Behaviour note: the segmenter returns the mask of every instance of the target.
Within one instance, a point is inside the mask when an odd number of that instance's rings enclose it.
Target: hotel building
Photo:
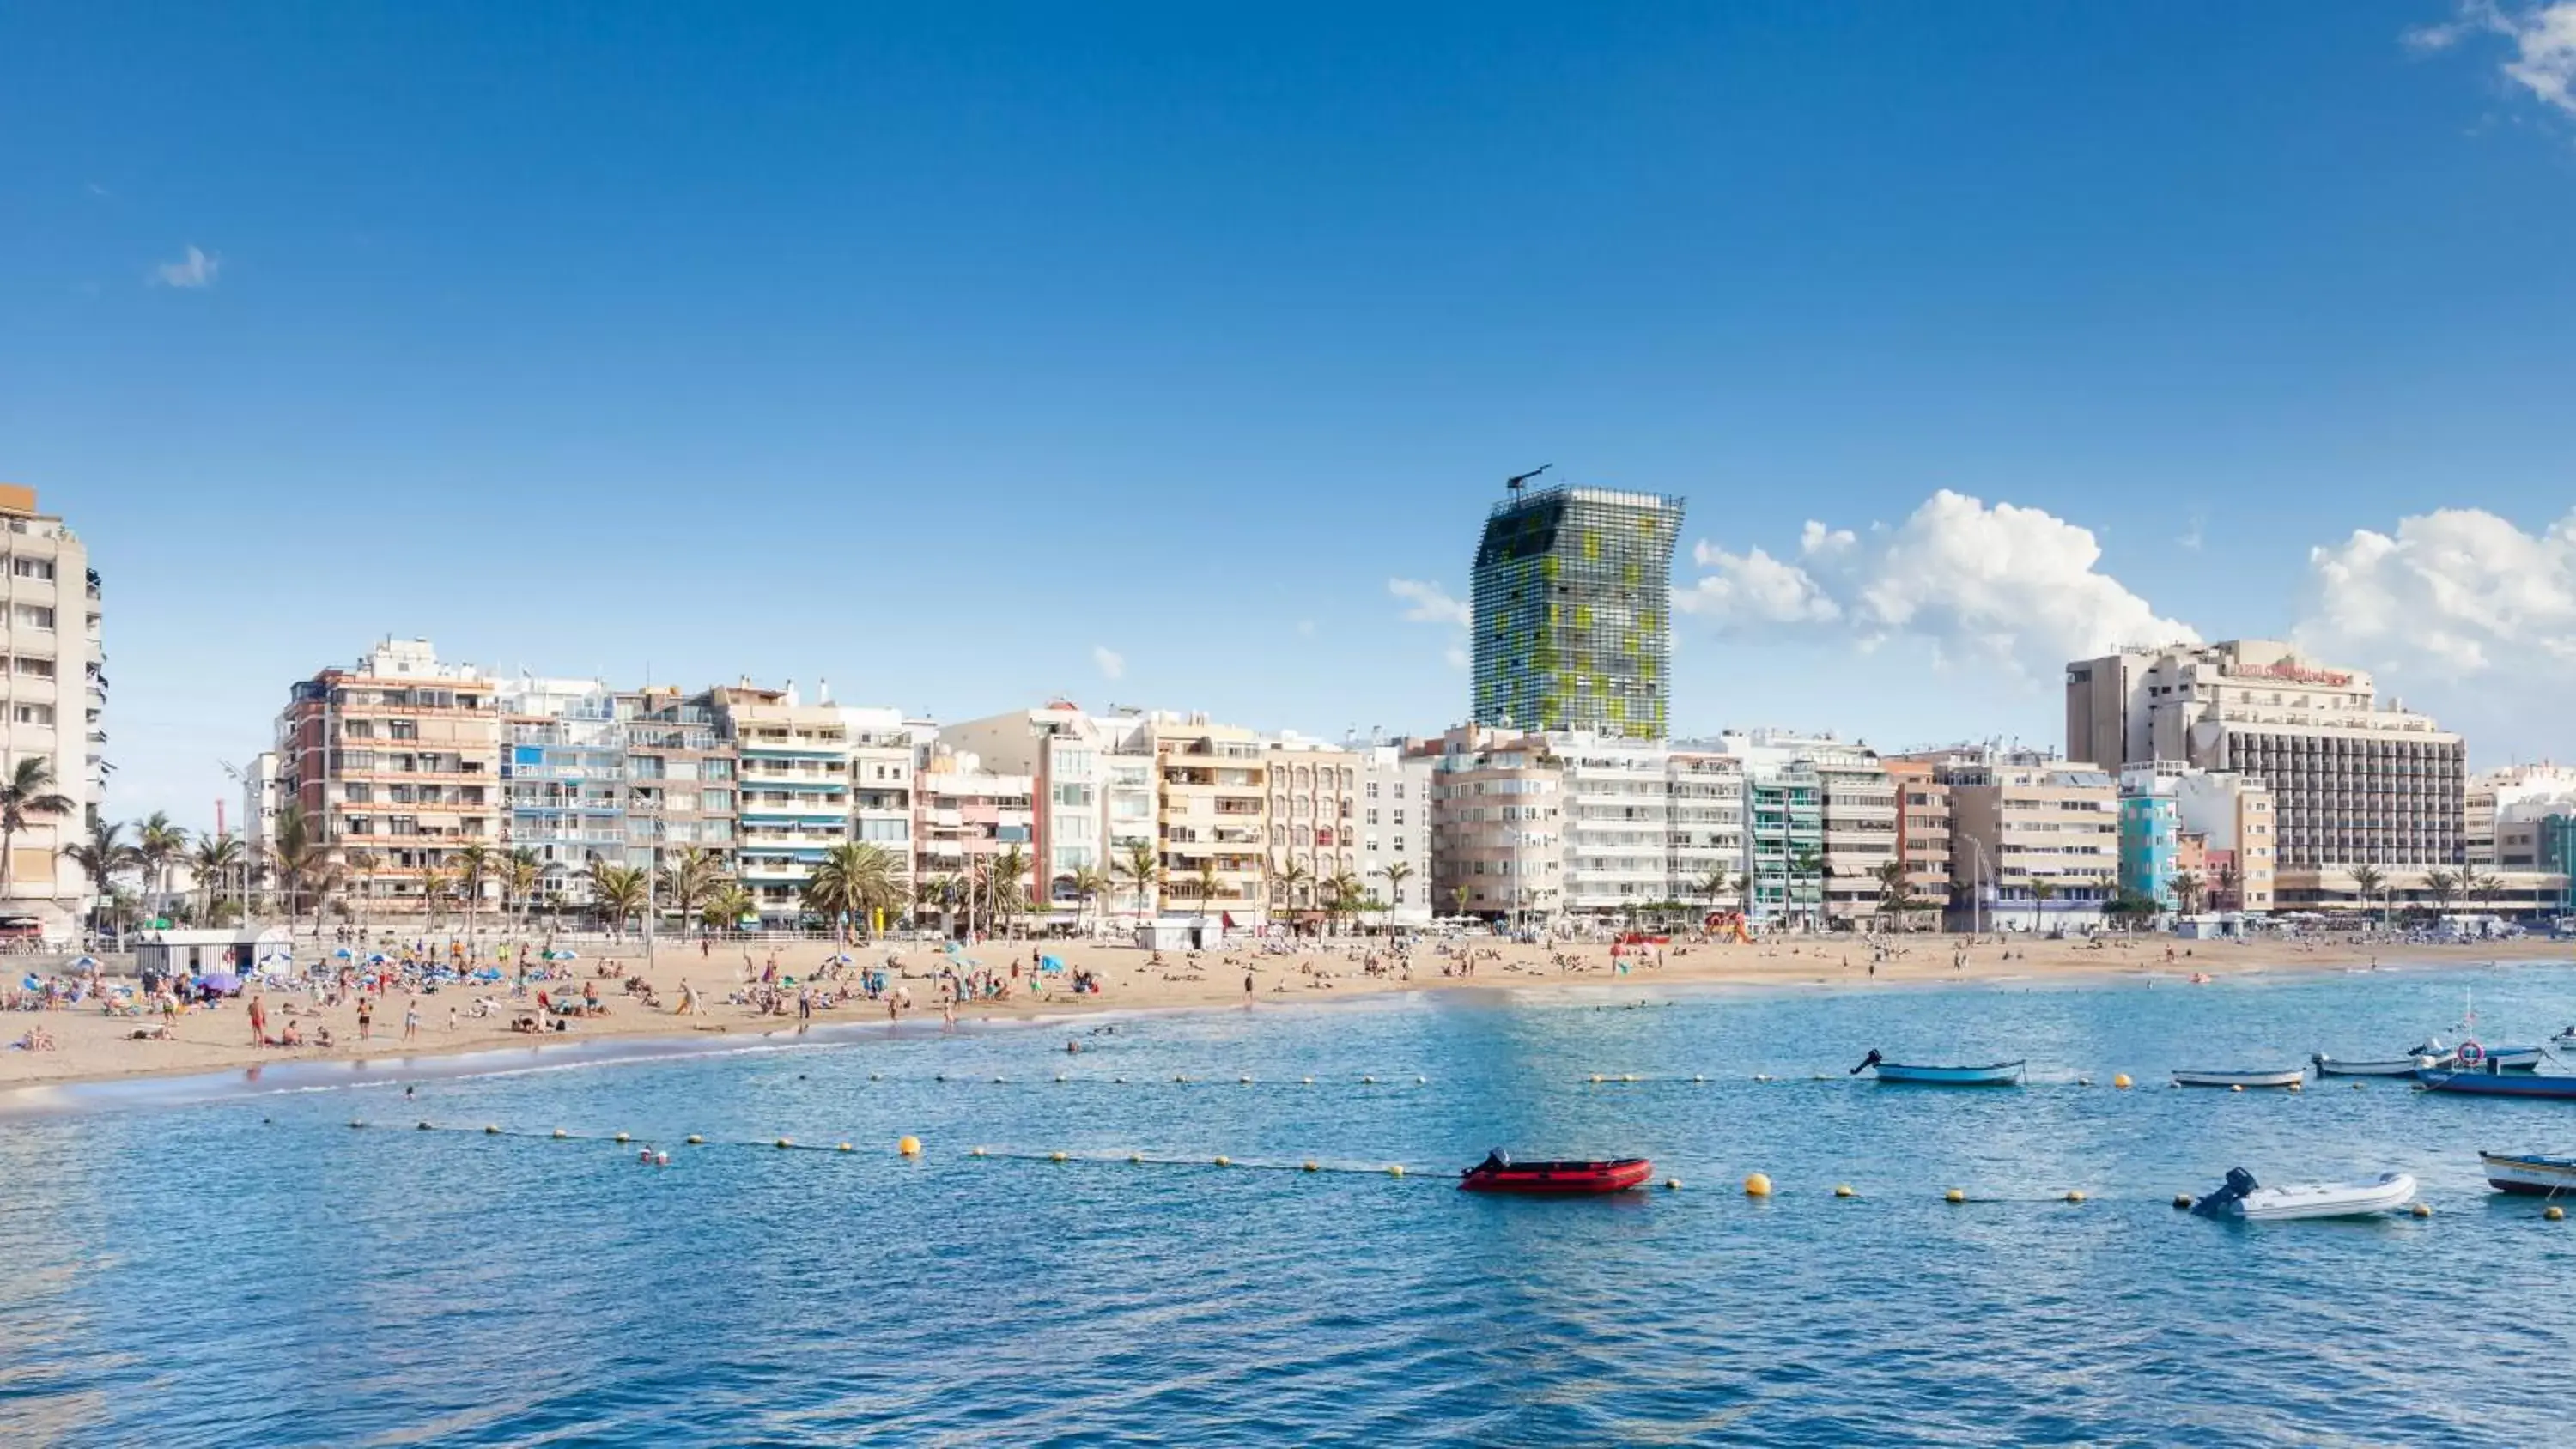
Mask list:
[[[1966,746],[1892,757],[1932,768],[1934,780],[1948,789],[1954,878],[1963,886],[1953,921],[1974,928],[1997,926],[2038,931],[2095,924],[2116,895],[2119,871],[2119,787],[2113,775],[2038,752]]]
[[[1432,863],[1435,911],[1441,916],[1470,915],[1509,921],[1556,916],[1564,910],[1565,768],[1544,737],[1469,724],[1407,745],[1407,757],[1428,761],[1432,770]]]
[[[1473,565],[1473,722],[1491,729],[1582,732],[1606,738],[1662,739],[1668,727],[1670,636],[1670,563],[1685,505],[1680,498],[1586,487],[1555,487],[1522,495],[1515,486],[1514,496],[1490,510]]]
[[[51,770],[52,787],[73,806],[63,816],[30,815],[11,843],[5,901],[0,901],[0,924],[22,933],[32,930],[63,940],[76,929],[93,892],[85,872],[60,851],[85,837],[102,810],[108,766],[103,756],[106,690],[101,630],[101,585],[81,540],[60,518],[39,513],[34,489],[0,484],[0,585],[8,592],[0,623],[0,769],[13,771],[24,758],[43,758]]]
[[[597,680],[522,678],[498,686],[498,701],[507,738],[499,759],[504,803],[503,839],[512,850],[530,852],[541,864],[534,905],[556,907],[587,904],[589,863],[596,860],[624,866],[628,856],[625,729],[619,719],[615,692]],[[497,898],[500,881],[483,882],[479,895]]]

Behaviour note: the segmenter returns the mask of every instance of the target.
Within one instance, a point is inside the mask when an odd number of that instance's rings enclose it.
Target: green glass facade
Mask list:
[[[1671,561],[1685,507],[1680,498],[1584,487],[1558,487],[1496,506],[1485,525],[1473,569],[1473,720],[1489,727],[1547,731],[1580,730],[1611,737],[1656,740],[1668,735]]]

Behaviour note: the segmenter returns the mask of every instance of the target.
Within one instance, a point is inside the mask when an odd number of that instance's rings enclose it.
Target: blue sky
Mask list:
[[[22,6],[0,24],[0,471],[75,520],[108,580],[116,811],[210,819],[219,759],[257,749],[288,682],[397,632],[491,667],[688,683],[829,676],[838,697],[963,717],[1055,695],[1204,709],[1264,727],[1438,729],[1465,706],[1447,611],[1501,476],[1546,462],[1568,479],[1687,495],[1674,719],[1684,730],[1779,722],[1894,743],[2059,731],[2054,658],[2119,631],[2177,625],[2211,637],[2294,632],[2465,727],[2482,762],[2559,751],[2576,630],[2569,421],[2576,337],[2576,8],[2350,0],[2333,6],[844,6]]]

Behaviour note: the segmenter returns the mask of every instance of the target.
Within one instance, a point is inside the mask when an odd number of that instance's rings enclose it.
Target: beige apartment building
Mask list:
[[[1156,713],[1142,717],[1160,785],[1157,818],[1165,909],[1207,918],[1208,925],[1245,929],[1261,925],[1267,916],[1270,821],[1268,806],[1271,764],[1266,743],[1252,729],[1211,723],[1205,715]]]
[[[2169,781],[2181,830],[2203,836],[2206,860],[2200,873],[2208,888],[2206,897],[2212,910],[2263,914],[2277,908],[2278,814],[2275,798],[2264,780],[2238,772],[2186,770]]]
[[[433,878],[454,884],[457,852],[471,845],[500,848],[502,811],[499,769],[503,725],[496,683],[468,664],[442,662],[430,641],[386,639],[348,669],[327,669],[294,687],[278,724],[277,743],[282,793],[302,814],[325,859],[343,878],[336,891],[362,919],[425,912]],[[292,904],[309,913],[313,901],[302,897]]]
[[[1972,746],[1912,753],[1899,758],[1932,767],[1934,779],[1949,790],[1953,872],[1966,886],[1963,925],[2044,932],[2097,925],[2117,892],[2119,856],[2119,786],[2110,774],[2035,752]]]
[[[739,789],[737,755],[722,733],[719,709],[709,694],[688,695],[674,688],[648,688],[617,693],[616,708],[625,753],[626,821],[629,863],[659,871],[685,850],[704,850],[730,875],[737,870]]]
[[[828,850],[850,838],[851,800],[849,726],[840,709],[826,702],[804,703],[793,681],[776,691],[744,683],[709,691],[724,740],[734,748],[739,783],[737,859],[740,883],[752,897],[764,925],[792,927],[803,918],[803,889]]]
[[[1367,890],[1375,884],[1364,878],[1360,839],[1363,762],[1357,752],[1292,736],[1270,742],[1269,904],[1275,917],[1301,924],[1321,920],[1336,877],[1346,878],[1356,889]]]
[[[1409,745],[1407,754],[1432,761],[1434,908],[1442,915],[1471,915],[1510,921],[1552,917],[1564,911],[1565,769],[1544,737],[1469,724]]]
[[[13,771],[24,758],[43,758],[51,769],[51,792],[69,800],[71,809],[59,816],[31,814],[11,845],[6,900],[0,902],[0,928],[68,940],[91,900],[91,882],[60,850],[86,836],[104,801],[103,717],[106,696],[101,633],[101,587],[81,540],[60,518],[39,513],[34,489],[0,484],[0,552],[6,552],[0,585],[7,595],[0,617],[0,769]]]
[[[2353,871],[2367,865],[2399,880],[2416,880],[2464,861],[2465,746],[2426,716],[2378,701],[2368,673],[2307,663],[2286,643],[2258,639],[2129,651],[2068,664],[2066,691],[2068,750],[2075,757],[2114,772],[2127,763],[2169,762],[2250,776],[2269,786],[2274,804],[2277,903],[2286,908],[2357,905]]]
[[[1940,924],[1953,893],[1954,868],[1950,787],[1937,779],[1933,765],[1920,759],[1890,758],[1881,762],[1897,795],[1897,854],[1903,865],[1909,900],[1920,905],[1899,924],[1906,929]]]

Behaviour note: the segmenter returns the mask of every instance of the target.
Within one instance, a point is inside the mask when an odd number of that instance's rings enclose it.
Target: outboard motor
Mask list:
[[[1878,1049],[1872,1048],[1860,1063],[1848,1071],[1846,1075],[1856,1075],[1860,1072],[1879,1065],[1883,1060],[1881,1053]]]
[[[2260,1186],[2250,1172],[2238,1166],[2227,1171],[2222,1189],[2199,1200],[2191,1210],[2194,1215],[2212,1217],[2223,1216],[2230,1206],[2246,1197]]]

